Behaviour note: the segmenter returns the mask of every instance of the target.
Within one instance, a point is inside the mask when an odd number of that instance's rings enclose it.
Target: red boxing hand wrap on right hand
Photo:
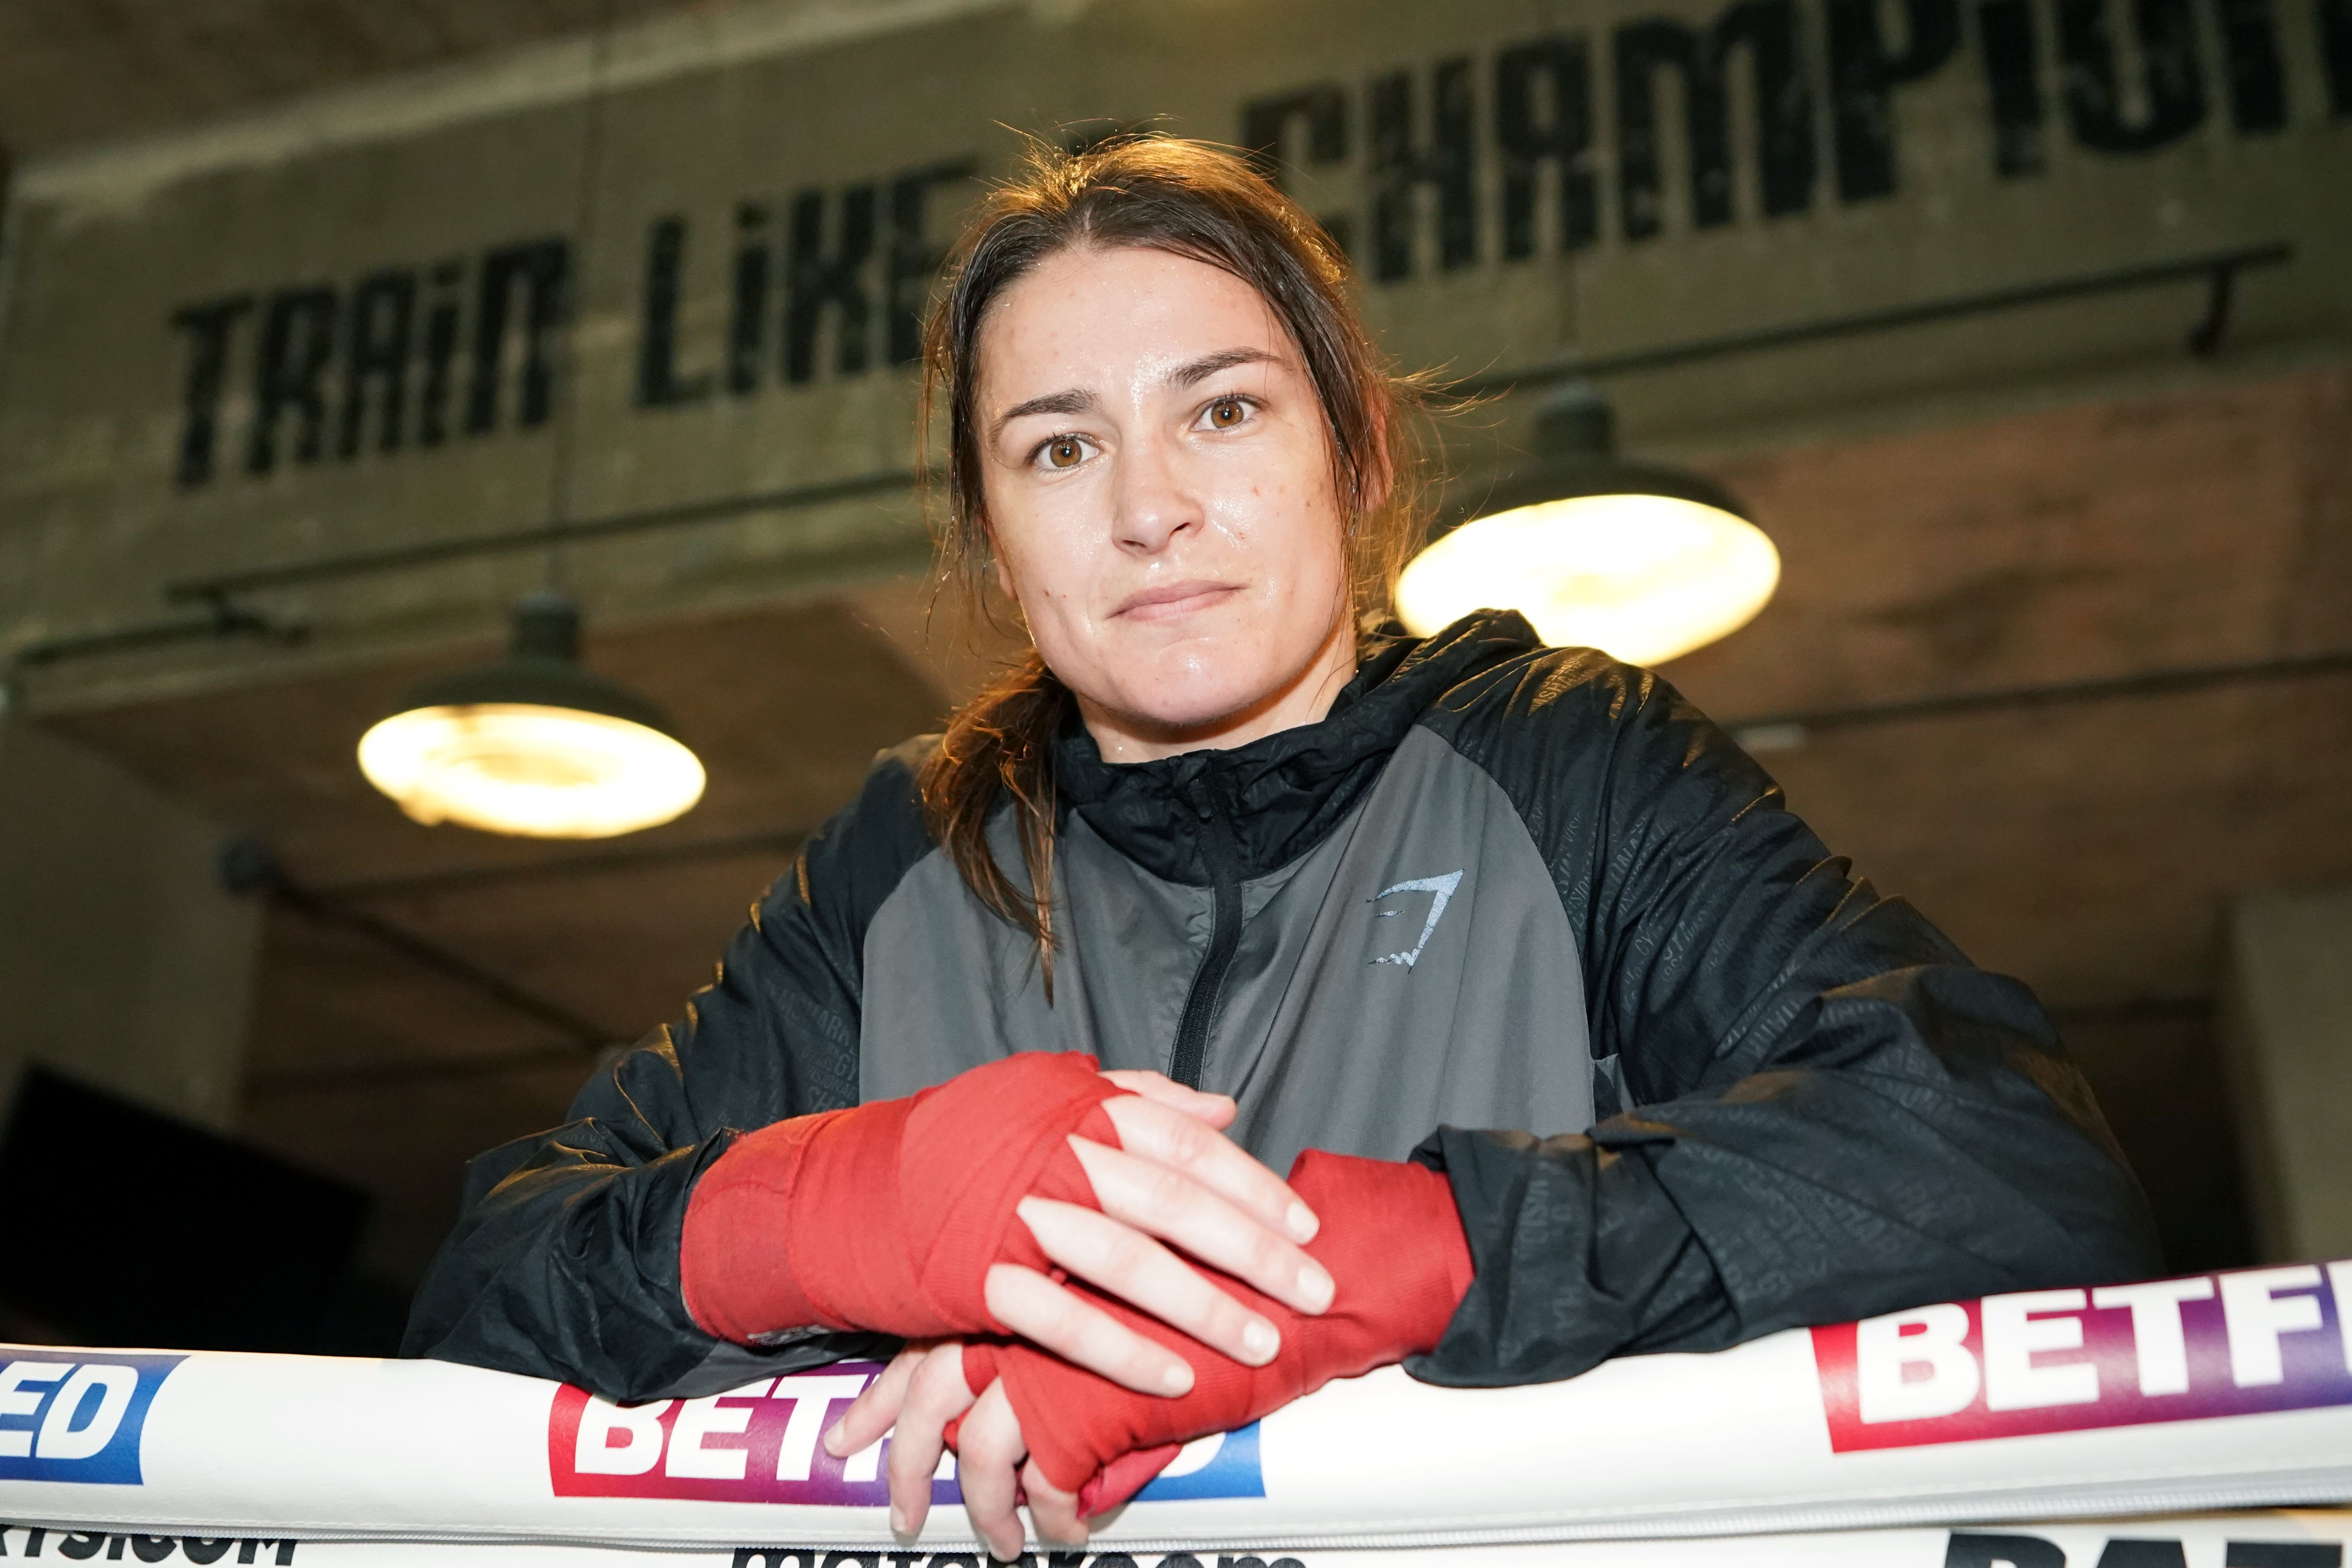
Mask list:
[[[688,1207],[680,1256],[688,1310],[706,1332],[743,1344],[795,1327],[873,1331],[910,1338],[1007,1331],[986,1310],[987,1269],[999,1261],[1052,1268],[1015,1210],[1031,1194],[1096,1207],[1092,1188],[1067,1139],[1072,1133],[1116,1147],[1120,1141],[1102,1102],[1128,1092],[1098,1075],[1094,1058],[1076,1054],[1027,1052],[982,1066],[913,1097],[781,1121],[740,1139],[701,1176]]]
[[[1244,1426],[1335,1379],[1360,1373],[1435,1347],[1472,1281],[1472,1262],[1447,1178],[1421,1166],[1307,1151],[1294,1164],[1289,1185],[1321,1217],[1321,1230],[1306,1249],[1328,1268],[1337,1287],[1332,1306],[1320,1317],[1300,1314],[1234,1280],[1213,1273],[1215,1284],[1275,1323],[1283,1342],[1275,1360],[1265,1367],[1247,1367],[1075,1280],[1068,1286],[1137,1331],[1177,1351],[1195,1370],[1193,1390],[1174,1399],[1133,1393],[1024,1342],[965,1345],[961,1355],[966,1382],[976,1395],[1001,1379],[1034,1460],[1053,1485],[1078,1495],[1087,1516],[1124,1500],[1162,1468],[1183,1441]]]

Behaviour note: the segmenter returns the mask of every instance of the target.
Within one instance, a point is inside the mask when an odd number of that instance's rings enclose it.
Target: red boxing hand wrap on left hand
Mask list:
[[[1183,1441],[1245,1425],[1337,1378],[1355,1375],[1435,1347],[1472,1280],[1472,1263],[1448,1181],[1424,1167],[1307,1151],[1294,1164],[1289,1184],[1322,1220],[1321,1230],[1306,1249],[1330,1271],[1337,1288],[1332,1306],[1321,1316],[1302,1315],[1227,1277],[1206,1270],[1219,1287],[1276,1324],[1283,1342],[1273,1363],[1247,1367],[1076,1281],[1068,1285],[1133,1329],[1177,1351],[1195,1369],[1193,1390],[1174,1399],[1133,1393],[1024,1342],[965,1345],[961,1358],[966,1380],[975,1395],[1001,1379],[1034,1460],[1053,1485],[1079,1495],[1081,1513],[1090,1515],[1124,1500],[1161,1468]]]
[[[1128,1092],[1100,1076],[1091,1056],[1027,1052],[974,1068],[914,1097],[789,1120],[742,1137],[701,1176],[688,1207],[681,1252],[683,1290],[693,1319],[709,1333],[743,1344],[795,1327],[865,1330],[911,1338],[1005,1331],[985,1308],[985,1275],[997,1261],[1052,1268],[1015,1211],[1030,1194],[1097,1207],[1092,1187],[1067,1140],[1072,1133],[1116,1147],[1119,1141],[1103,1102]]]

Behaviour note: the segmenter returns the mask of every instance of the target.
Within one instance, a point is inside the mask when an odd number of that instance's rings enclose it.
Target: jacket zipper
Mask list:
[[[1170,1075],[1175,1081],[1195,1089],[1201,1088],[1211,1026],[1225,977],[1237,951],[1242,923],[1242,896],[1238,848],[1229,822],[1214,804],[1205,781],[1195,779],[1189,793],[1202,822],[1202,848],[1210,873],[1213,894],[1213,923],[1210,945],[1192,980],[1171,1054]]]

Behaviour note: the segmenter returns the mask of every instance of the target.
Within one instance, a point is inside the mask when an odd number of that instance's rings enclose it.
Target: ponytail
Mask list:
[[[959,710],[919,775],[926,825],[983,906],[1029,936],[1037,944],[1048,1005],[1054,991],[1052,894],[1057,818],[1054,753],[1072,699],[1034,650]],[[988,841],[988,823],[1001,800],[1011,800],[1027,885],[1024,889],[1010,877]]]

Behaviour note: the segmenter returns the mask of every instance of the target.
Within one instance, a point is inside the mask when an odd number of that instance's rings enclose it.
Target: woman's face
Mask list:
[[[987,513],[1003,586],[1017,599],[1042,658],[1076,697],[1106,756],[1126,761],[1244,740],[1320,717],[1353,668],[1341,511],[1334,492],[1326,416],[1290,335],[1253,287],[1213,266],[1149,248],[1076,247],[1054,255],[996,297],[979,334],[975,415]]]

